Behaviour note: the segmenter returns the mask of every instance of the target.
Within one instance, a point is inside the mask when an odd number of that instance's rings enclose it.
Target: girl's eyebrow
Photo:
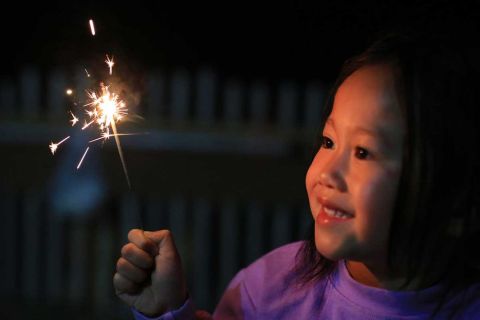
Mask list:
[[[388,147],[390,145],[387,132],[386,131],[379,128],[375,130],[370,129],[359,126],[357,126],[353,128],[353,132],[357,134],[357,133],[364,134],[368,135],[372,137],[380,140],[382,144]],[[332,126],[335,131],[335,123],[333,119],[329,117],[326,121],[326,124],[328,124]]]

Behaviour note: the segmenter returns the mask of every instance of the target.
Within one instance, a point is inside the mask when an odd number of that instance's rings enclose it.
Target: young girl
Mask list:
[[[479,74],[472,63],[475,57],[460,49],[461,43],[447,43],[442,39],[391,35],[382,38],[362,54],[346,62],[328,100],[321,126],[323,130],[320,147],[306,175],[306,187],[314,223],[311,240],[286,245],[269,253],[238,273],[227,288],[212,316],[217,319],[480,319],[479,251],[475,249],[479,236],[479,131],[475,113],[479,103]],[[130,243],[124,246],[113,280],[117,295],[131,307],[137,319],[179,319],[210,318],[205,312],[196,312],[188,293],[179,258],[171,234],[166,230],[151,232],[132,230],[129,234]]]

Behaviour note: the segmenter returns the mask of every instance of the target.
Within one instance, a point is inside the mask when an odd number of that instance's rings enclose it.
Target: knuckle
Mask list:
[[[126,257],[130,257],[134,255],[134,248],[132,243],[127,243],[122,249],[122,255]]]
[[[124,256],[126,255],[127,251],[128,244],[125,244],[121,249],[121,255]]]
[[[138,241],[138,246],[143,250],[149,249],[148,248],[148,243],[144,236],[142,236]]]
[[[165,237],[170,238],[172,237],[172,234],[170,230],[169,229],[165,229],[164,232]]]
[[[132,229],[128,232],[128,236],[127,236],[130,241],[134,238],[135,238],[138,233],[141,230],[137,229]]]
[[[116,270],[119,271],[124,271],[126,267],[127,263],[127,261],[125,259],[121,258],[119,259],[118,260],[116,266]]]

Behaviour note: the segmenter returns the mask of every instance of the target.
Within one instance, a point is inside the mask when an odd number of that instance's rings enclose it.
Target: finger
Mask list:
[[[154,262],[153,258],[149,254],[144,251],[140,249],[133,243],[128,243],[122,247],[121,252],[121,256],[139,268],[148,269],[154,266]]]
[[[141,287],[137,284],[133,282],[119,273],[115,273],[114,277],[113,278],[113,283],[117,294],[120,293],[131,293],[129,294],[135,293],[139,291]]]
[[[151,255],[155,257],[158,253],[158,248],[157,244],[145,235],[143,230],[137,229],[132,229],[128,234],[128,239],[133,243],[139,248],[145,251]]]
[[[146,231],[144,232],[145,236],[152,240],[157,244],[159,248],[166,247],[171,247],[175,248],[174,239],[173,241],[173,236],[170,230],[166,230],[152,231]]]
[[[131,263],[127,260],[122,257],[118,259],[117,264],[117,272],[121,274],[121,275],[138,284],[142,283],[149,277],[149,273],[143,269],[137,267]]]

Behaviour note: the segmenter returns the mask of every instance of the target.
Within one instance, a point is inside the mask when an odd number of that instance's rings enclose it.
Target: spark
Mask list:
[[[85,72],[88,78],[89,76],[90,78],[90,75],[86,68],[84,68]]]
[[[112,74],[112,69],[114,64],[113,57],[113,55],[111,59],[107,56],[109,55],[106,55],[106,59],[105,61],[107,64],[109,68],[109,72],[111,76]]]
[[[93,119],[92,122],[91,120],[88,124],[85,120],[84,126],[81,128],[83,130],[90,126],[94,121]]]
[[[134,135],[147,134],[145,133],[121,133],[114,135],[115,134],[106,133],[106,132],[102,134],[101,137],[91,140],[88,142],[91,143],[100,140],[106,140],[110,138],[110,137],[119,136],[130,136]]]
[[[51,145],[50,143],[49,147],[51,151],[53,155],[54,154],[60,144],[62,144],[62,143],[70,138],[70,136],[68,136],[62,140],[61,141],[57,143],[51,142]]]
[[[89,22],[90,27],[92,35],[95,36],[95,29],[94,24],[92,19],[90,19]]]
[[[87,147],[80,161],[77,166],[77,170],[79,169],[89,149],[89,147]]]
[[[72,123],[72,128],[79,120],[70,110],[70,113],[72,117],[73,118],[69,121]]]
[[[67,89],[66,92],[67,95],[71,95],[73,92],[71,89]]]

